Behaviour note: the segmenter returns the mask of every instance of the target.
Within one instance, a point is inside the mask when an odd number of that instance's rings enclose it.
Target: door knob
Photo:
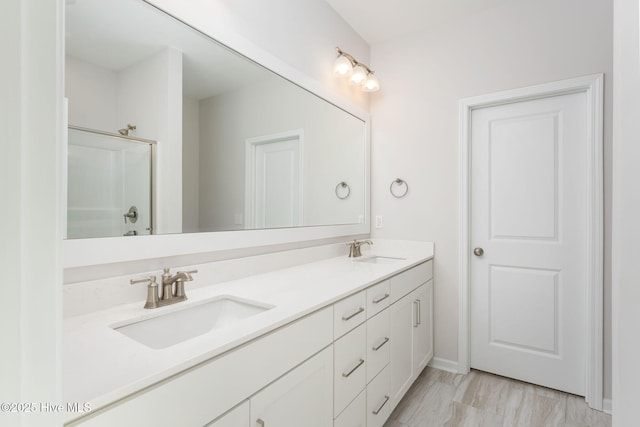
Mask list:
[[[474,255],[478,256],[478,257],[483,255],[484,254],[484,250],[480,247],[476,247],[473,251]]]

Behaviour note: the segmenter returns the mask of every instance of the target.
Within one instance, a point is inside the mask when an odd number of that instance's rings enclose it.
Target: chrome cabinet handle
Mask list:
[[[371,412],[375,415],[378,415],[379,413],[389,400],[389,396],[385,395],[384,400],[380,406],[375,410],[374,410]]]
[[[484,252],[483,248],[479,247],[475,247],[473,251],[474,255],[479,257],[483,255],[484,253]]]
[[[418,300],[415,300],[413,303],[415,308],[414,321],[414,327],[418,327],[419,323],[418,322],[418,313],[419,311]]]
[[[265,425],[265,423],[262,419],[258,418],[256,421],[256,425],[257,424],[262,427],[266,426]]]
[[[377,351],[387,343],[390,339],[387,337],[385,337],[380,344],[377,345],[372,347],[373,352],[374,351]]]
[[[354,372],[362,365],[364,364],[365,360],[363,359],[359,359],[359,361],[357,362],[353,368],[351,368],[348,372],[344,372],[343,371],[342,376],[346,378],[348,377]]]
[[[419,326],[421,323],[421,301],[419,298],[417,301],[418,305],[417,306],[417,320]]]
[[[390,295],[387,293],[386,293],[381,297],[376,298],[378,299],[374,299],[371,301],[375,304],[377,304],[388,298]]]
[[[361,313],[365,310],[363,307],[360,307],[357,309],[352,313],[348,315],[344,315],[342,318],[343,321],[347,321],[351,319]]]

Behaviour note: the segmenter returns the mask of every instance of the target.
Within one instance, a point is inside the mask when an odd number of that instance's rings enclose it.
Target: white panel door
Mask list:
[[[254,187],[255,191],[254,200],[255,215],[254,226],[258,228],[269,228],[288,227],[300,225],[300,202],[301,198],[300,173],[300,164],[299,139],[292,139],[269,142],[257,145],[255,151],[255,180]]]
[[[585,395],[585,361],[587,258],[585,239],[587,196],[587,96],[582,92],[477,109],[471,112],[471,249],[475,250],[471,260],[471,367],[580,395]]]

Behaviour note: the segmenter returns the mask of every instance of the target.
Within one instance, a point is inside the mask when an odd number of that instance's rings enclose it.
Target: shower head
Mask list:
[[[127,127],[122,129],[119,129],[118,132],[119,133],[124,136],[128,136],[130,131],[137,129],[135,125],[127,124]]]

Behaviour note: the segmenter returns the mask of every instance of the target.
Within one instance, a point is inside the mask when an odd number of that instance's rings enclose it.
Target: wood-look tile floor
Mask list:
[[[428,367],[421,374],[391,415],[383,427],[428,427],[433,426],[460,427],[552,427],[556,426],[585,427],[611,427],[611,416],[604,413],[590,409],[582,397],[577,396],[479,371],[472,370],[468,375],[455,374]]]

